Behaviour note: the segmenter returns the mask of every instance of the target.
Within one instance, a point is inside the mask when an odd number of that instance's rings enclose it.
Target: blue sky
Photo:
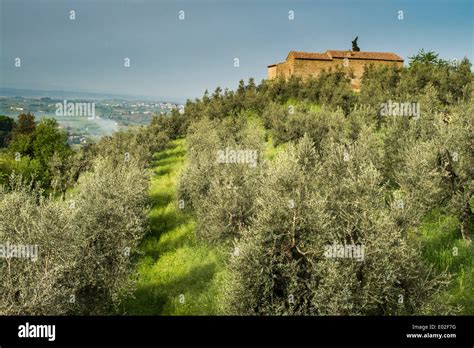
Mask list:
[[[392,51],[406,59],[420,49],[433,50],[446,59],[467,57],[474,61],[473,22],[473,0],[322,0],[166,0],[0,0],[0,87],[109,93],[183,99],[200,97],[205,89],[214,90],[217,86],[235,88],[239,80],[254,77],[258,82],[267,76],[266,66],[284,60],[289,50],[322,52],[328,49],[349,49],[353,38],[358,34],[361,51]],[[21,58],[21,68],[14,67],[15,57]],[[75,21],[69,19],[69,10],[77,12]],[[185,20],[178,20],[179,10],[185,11]],[[125,57],[130,58],[130,68],[123,67]],[[290,10],[294,10],[295,18],[291,21],[287,17]],[[404,20],[397,19],[399,9],[404,12]],[[235,57],[239,58],[240,67],[234,67]]]

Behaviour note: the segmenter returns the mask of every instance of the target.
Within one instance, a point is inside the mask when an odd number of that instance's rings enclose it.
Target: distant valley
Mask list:
[[[56,118],[61,128],[65,129],[68,135],[68,140],[71,145],[79,145],[98,140],[105,135],[109,135],[119,130],[141,125],[146,125],[150,123],[154,115],[166,115],[181,105],[177,102],[142,100],[134,100],[122,99],[111,96],[104,96],[96,95],[97,100],[86,96],[73,97],[71,92],[64,92],[63,99],[56,97],[42,97],[40,91],[34,96],[35,91],[12,90],[8,93],[2,93],[7,89],[0,89],[0,114],[14,118],[23,113],[32,113],[38,121],[43,118]],[[62,111],[62,105],[94,105],[94,115],[69,113]],[[3,96],[3,94],[10,94],[14,92],[23,92],[23,96]],[[61,92],[55,92],[53,93],[57,95]]]

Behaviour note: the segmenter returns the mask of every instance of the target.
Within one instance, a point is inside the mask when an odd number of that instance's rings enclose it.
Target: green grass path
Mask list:
[[[133,298],[128,299],[124,304],[126,313],[132,315],[206,315],[217,314],[217,298],[224,268],[224,255],[218,250],[196,241],[194,236],[195,220],[188,214],[182,213],[178,206],[178,199],[176,195],[176,186],[179,173],[184,164],[186,155],[185,140],[181,139],[173,141],[168,149],[156,154],[155,159],[154,173],[150,185],[150,194],[153,205],[148,217],[151,227],[151,232],[144,240],[140,247],[142,254],[138,261],[139,281]]]
[[[446,270],[452,274],[451,284],[447,290],[441,294],[441,301],[463,306],[462,314],[471,316],[474,312],[474,243],[466,244],[461,237],[460,227],[460,223],[457,217],[441,212],[438,208],[428,214],[421,225],[422,240],[424,245],[423,254],[426,261],[434,265],[437,270],[441,272]]]

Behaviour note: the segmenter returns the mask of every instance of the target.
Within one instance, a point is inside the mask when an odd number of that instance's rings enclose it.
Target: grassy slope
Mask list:
[[[155,156],[155,172],[152,179],[150,193],[154,207],[150,213],[149,218],[152,230],[142,244],[141,249],[143,253],[138,264],[140,276],[135,299],[130,299],[125,306],[127,314],[148,315],[208,315],[217,314],[217,300],[225,267],[225,256],[218,250],[196,241],[194,235],[195,222],[191,216],[180,212],[177,206],[176,187],[179,172],[185,162],[185,143],[183,139],[172,142],[170,149],[161,152]],[[474,283],[473,244],[467,246],[460,238],[459,225],[456,218],[435,211],[424,219],[421,229],[424,248],[424,258],[439,271],[448,270],[453,276],[452,283],[448,291],[442,294],[440,300],[462,305],[464,314],[474,314],[474,298],[472,294]],[[269,136],[264,157],[273,158],[285,146],[274,147],[271,136]],[[254,126],[263,128],[258,120],[252,119]],[[453,256],[453,247],[458,247],[458,256]],[[184,295],[184,303],[180,302],[180,294]]]
[[[150,191],[153,207],[149,215],[151,233],[146,237],[141,246],[142,255],[138,261],[139,279],[134,299],[129,299],[125,304],[125,312],[132,315],[206,315],[217,314],[217,298],[220,280],[223,273],[225,257],[219,250],[197,242],[194,236],[195,222],[191,216],[180,212],[178,205],[178,199],[176,195],[176,186],[180,169],[184,166],[185,156],[185,140],[177,140],[172,142],[170,148],[155,155],[155,165]]]
[[[442,213],[438,210],[434,210],[432,213],[426,216],[421,226],[422,241],[424,246],[423,255],[426,260],[433,265],[439,271],[447,271],[453,276],[448,290],[441,295],[441,301],[445,301],[455,305],[463,305],[462,314],[471,315],[474,313],[474,243],[466,244],[462,239],[459,225],[459,221],[456,217]]]

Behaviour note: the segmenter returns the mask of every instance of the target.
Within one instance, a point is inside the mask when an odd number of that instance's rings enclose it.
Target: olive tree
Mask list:
[[[183,201],[185,205],[189,206],[197,217],[197,235],[201,238],[212,242],[233,237],[238,237],[243,229],[249,224],[254,212],[253,207],[256,189],[260,182],[260,174],[265,165],[263,154],[263,135],[257,130],[248,125],[246,120],[242,118],[233,119],[229,118],[223,121],[204,119],[191,126],[187,137],[189,153],[188,163],[181,176],[178,189],[178,199]]]
[[[362,142],[350,144],[328,144],[327,158],[320,160],[309,137],[305,137],[277,158],[268,171],[265,184],[258,193],[255,220],[236,246],[240,252],[232,257],[222,304],[223,312],[242,315],[394,315],[424,313],[449,311],[449,308],[434,307],[433,300],[444,283],[444,277],[434,275],[422,259],[418,245],[411,239],[408,226],[397,223],[398,210],[403,209],[396,201],[387,201],[387,190],[382,176],[367,155],[371,147]]]
[[[17,246],[29,245],[38,247],[35,259],[29,258],[4,257],[0,259],[0,273],[2,280],[0,287],[0,314],[44,315],[77,314],[106,314],[115,312],[123,297],[133,290],[133,256],[137,249],[137,245],[148,229],[146,225],[148,172],[143,169],[139,160],[133,159],[120,163],[100,157],[94,160],[91,171],[82,174],[77,184],[65,200],[43,196],[41,191],[30,187],[23,182],[11,182],[9,191],[0,191],[0,208],[2,215],[0,222],[0,243]]]

